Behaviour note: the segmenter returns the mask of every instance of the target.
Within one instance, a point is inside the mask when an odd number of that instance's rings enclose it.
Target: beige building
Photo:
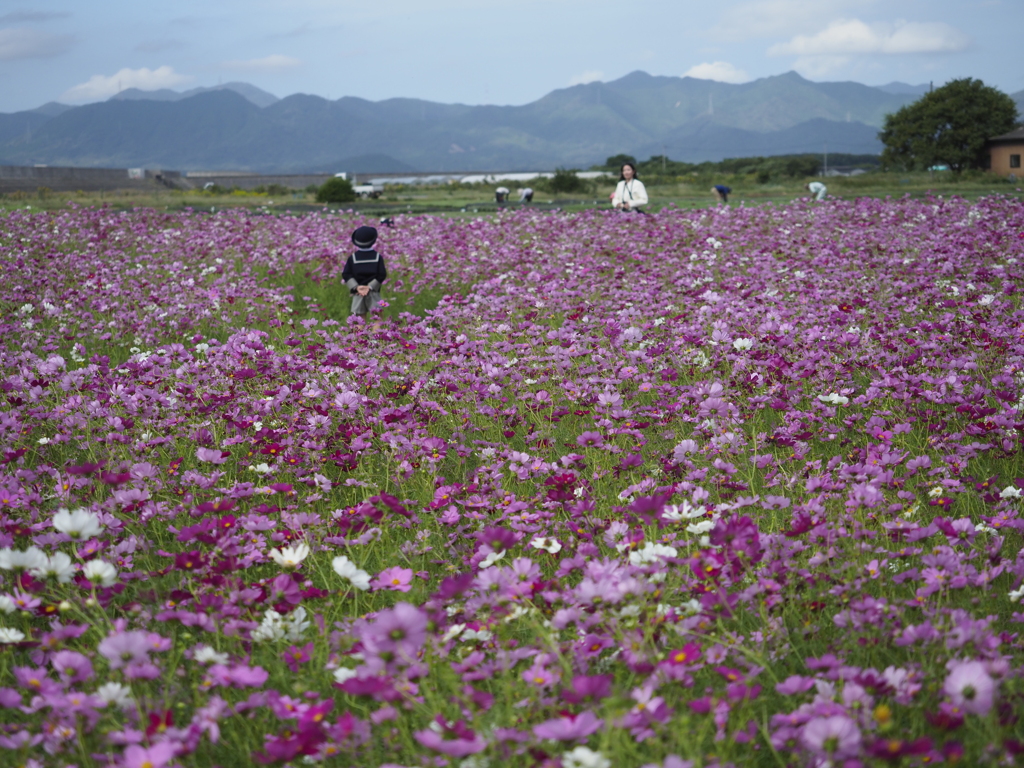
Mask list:
[[[988,139],[989,163],[989,170],[1002,176],[1014,175],[1019,178],[1023,177],[1021,159],[1024,154],[1024,126],[1002,135]]]

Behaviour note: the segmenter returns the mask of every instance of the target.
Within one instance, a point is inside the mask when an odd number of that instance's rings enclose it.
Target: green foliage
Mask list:
[[[356,196],[350,181],[339,177],[335,177],[328,180],[317,189],[316,197],[317,202],[328,203],[343,203],[355,201]]]
[[[586,182],[577,175],[577,171],[573,169],[558,168],[549,183],[550,190],[554,193],[569,193],[585,191],[587,187]]]
[[[637,164],[636,160],[633,156],[626,154],[617,154],[606,159],[604,168],[608,170],[620,170],[623,165],[627,163]]]
[[[760,184],[787,179],[802,178],[818,175],[823,163],[823,157],[818,154],[801,154],[761,157],[727,158],[718,162],[691,163],[672,160],[666,156],[656,155],[644,161],[634,163],[640,177],[647,183],[657,183],[660,179],[698,176],[702,181],[725,176],[753,176]],[[853,154],[829,154],[829,166],[856,167],[870,169],[880,167],[880,158],[875,155]],[[604,166],[594,166],[594,170],[604,170],[616,173],[620,170],[622,163],[633,160],[629,155],[622,154],[607,158]]]
[[[268,185],[261,185],[256,187],[252,190],[255,194],[277,196],[288,194],[290,190],[282,184],[272,183]],[[313,184],[313,192],[317,189]]]
[[[965,78],[952,81],[886,117],[884,126],[878,137],[886,147],[881,158],[884,166],[908,170],[925,169],[937,164],[945,164],[957,174],[966,169],[984,167],[986,158],[985,147],[987,138],[1011,131],[1017,118],[1017,108],[1013,99],[995,88],[987,86],[980,80]]]

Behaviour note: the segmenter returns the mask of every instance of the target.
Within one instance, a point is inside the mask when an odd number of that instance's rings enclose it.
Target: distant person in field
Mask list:
[[[638,179],[635,166],[630,161],[621,166],[620,179],[612,196],[612,206],[616,209],[626,211],[638,210],[642,206],[648,204],[648,196],[643,182]]]
[[[711,190],[717,202],[722,203],[727,203],[728,197],[732,190],[728,187],[720,184],[712,187]]]
[[[820,201],[825,198],[827,191],[826,185],[820,182],[814,181],[805,185],[805,187],[813,196],[815,200]]]
[[[505,202],[507,200],[510,190],[503,186],[499,187],[495,190],[496,203],[500,204]]]
[[[531,203],[533,198],[534,192],[531,188],[527,187],[519,190],[519,202],[523,204]]]
[[[357,250],[349,256],[342,273],[342,281],[349,290],[351,297],[350,314],[366,317],[367,313],[377,307],[381,300],[380,290],[387,276],[387,272],[383,256],[374,247],[378,234],[375,228],[368,226],[362,226],[353,231],[351,239]]]

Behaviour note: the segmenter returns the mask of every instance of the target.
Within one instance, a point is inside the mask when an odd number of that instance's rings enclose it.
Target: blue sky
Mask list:
[[[876,85],[896,80],[915,84],[971,76],[1011,93],[1024,89],[1024,56],[1020,44],[1024,20],[1024,0],[654,0],[288,0],[178,0],[170,4],[119,0],[0,0],[0,113],[30,109],[52,100],[78,104],[107,99],[121,87],[184,89],[238,80],[249,82],[280,97],[299,92],[329,97],[359,96],[373,101],[401,95],[449,103],[524,104],[558,88],[591,80],[612,80],[638,69],[657,75],[687,75],[738,83],[793,70],[812,80],[851,80]]]

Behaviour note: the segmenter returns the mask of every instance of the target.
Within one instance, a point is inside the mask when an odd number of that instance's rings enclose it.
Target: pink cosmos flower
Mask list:
[[[230,453],[222,451],[219,449],[212,449],[201,447],[196,450],[196,456],[199,461],[212,463],[216,465],[225,463],[230,456]]]
[[[601,728],[604,722],[590,711],[586,710],[577,716],[570,715],[548,720],[533,727],[533,732],[539,739],[550,739],[558,741],[584,741],[592,734]]]
[[[149,661],[148,654],[152,647],[147,633],[140,631],[128,631],[109,636],[99,643],[98,648],[99,653],[107,658],[111,669],[119,669],[131,663],[145,663]]]
[[[856,723],[850,718],[844,715],[835,715],[810,719],[804,727],[800,737],[805,748],[810,752],[832,758],[854,757],[859,753],[861,742],[861,733]]]
[[[487,746],[487,742],[481,737],[468,728],[461,720],[451,725],[445,723],[439,716],[430,728],[415,732],[414,737],[419,743],[428,748],[456,758],[460,758],[483,751]]]
[[[373,590],[388,590],[404,592],[410,591],[413,574],[412,569],[395,566],[391,568],[386,569],[378,574],[377,578],[372,583]]]
[[[124,754],[124,768],[163,768],[173,759],[176,749],[175,745],[169,742],[162,742],[148,748],[137,745],[128,746]]]
[[[951,699],[953,703],[969,713],[981,715],[987,714],[992,709],[995,692],[995,683],[986,670],[984,665],[978,661],[959,662],[953,666],[944,684],[943,690]]]

